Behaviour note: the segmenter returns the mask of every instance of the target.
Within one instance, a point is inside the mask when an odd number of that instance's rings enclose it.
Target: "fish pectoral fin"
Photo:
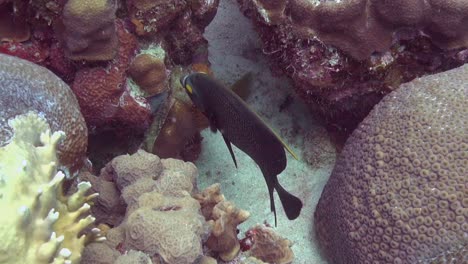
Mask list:
[[[245,101],[248,97],[250,94],[252,88],[253,78],[253,73],[251,72],[247,72],[242,78],[237,81],[231,86],[231,90],[236,94],[242,99]]]
[[[234,153],[232,149],[232,147],[231,142],[227,139],[225,135],[223,135],[223,138],[229,150],[231,156],[234,162],[236,168],[237,168],[237,164]]]
[[[216,133],[218,129],[217,128],[216,119],[215,121],[214,115],[210,114],[212,115],[208,115],[207,117],[209,121],[210,126],[210,130],[214,133]]]

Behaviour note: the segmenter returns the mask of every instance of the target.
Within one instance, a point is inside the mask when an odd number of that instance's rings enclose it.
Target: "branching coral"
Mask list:
[[[399,89],[385,97],[373,110],[353,133],[348,140],[324,189],[315,213],[315,222],[317,235],[325,251],[334,263],[364,263],[368,262],[407,263],[425,262],[436,258],[443,259],[449,255],[462,259],[468,257],[466,247],[468,232],[467,216],[468,196],[467,174],[468,168],[468,140],[466,116],[468,115],[467,99],[468,93],[468,64],[458,68],[438,74],[424,77],[402,85]]]
[[[16,115],[23,114],[29,111],[35,111],[46,118],[53,132],[61,130],[65,132],[66,138],[60,143],[58,148],[60,163],[74,171],[82,166],[87,147],[87,127],[84,119],[80,112],[77,100],[68,86],[60,79],[47,69],[27,61],[6,55],[0,54],[0,82],[3,84],[0,88],[2,96],[0,98],[1,109],[0,110],[0,145],[5,145],[13,135],[11,129],[7,123],[8,119],[15,117]]]
[[[237,235],[237,226],[247,220],[250,215],[250,213],[244,210],[237,208],[232,202],[226,201],[220,190],[220,184],[213,184],[201,192],[194,195],[201,205],[201,209],[205,219],[209,221],[212,226],[212,232],[206,242],[207,247],[214,252],[216,252],[223,261],[231,261],[236,257],[240,250],[240,244]]]
[[[0,245],[2,263],[78,263],[81,257],[81,252],[86,244],[95,239],[101,240],[98,228],[93,230],[93,234],[87,235],[79,234],[95,220],[91,215],[84,217],[90,209],[89,201],[98,195],[96,194],[85,196],[86,191],[92,186],[87,182],[81,182],[78,186],[78,191],[70,196],[64,196],[61,189],[65,174],[57,171],[57,147],[64,132],[55,132],[51,134],[49,126],[46,121],[35,113],[31,112],[10,120],[9,123],[13,129],[14,135],[10,143],[0,149],[0,206],[4,215],[0,220],[0,233],[3,241]]]

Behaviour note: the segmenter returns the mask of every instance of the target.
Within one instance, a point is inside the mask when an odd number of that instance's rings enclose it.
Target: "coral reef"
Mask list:
[[[15,5],[25,5],[25,3],[18,2],[20,3],[5,3],[2,5],[0,5],[0,41],[17,42],[27,41],[30,37],[30,31],[27,22],[24,17],[23,8],[19,8],[21,11],[16,13],[12,12],[14,8],[18,8]]]
[[[164,63],[164,58],[159,58],[150,54],[141,54],[136,56],[130,66],[129,71],[129,75],[141,89],[149,95],[159,94],[168,88],[167,79],[168,79],[166,67]]]
[[[50,69],[71,86],[78,99],[82,112],[94,141],[108,142],[112,139],[119,142],[119,147],[102,146],[102,151],[92,155],[93,164],[106,164],[114,155],[135,151],[135,146],[140,144],[147,129],[152,121],[153,103],[144,97],[175,88],[169,82],[169,73],[178,63],[188,67],[193,63],[202,63],[208,65],[207,42],[202,36],[204,29],[213,18],[219,1],[174,1],[114,0],[84,1],[40,0],[27,4],[20,1],[5,0],[0,3],[1,24],[6,26],[0,28],[0,52],[25,59]],[[194,159],[199,148],[201,137],[194,137],[186,144],[188,160]],[[163,123],[168,113],[155,116],[162,119],[154,122]],[[164,53],[162,58],[153,52],[154,46]],[[165,102],[166,97],[159,100]],[[101,140],[103,136],[109,140]]]
[[[202,139],[200,133],[201,130],[206,127],[208,123],[205,117],[192,105],[176,98],[175,98],[167,116],[153,145],[152,152],[163,158],[175,158],[182,159],[186,161],[195,161],[197,158],[201,150],[200,144]]]
[[[68,86],[59,78],[47,69],[24,60],[14,57],[8,55],[0,54],[0,72],[1,92],[0,103],[2,106],[0,110],[0,145],[4,145],[10,140],[13,135],[12,131],[8,124],[9,119],[29,111],[35,111],[46,119],[52,130],[52,132],[61,131],[65,132],[66,138],[58,145],[58,154],[61,165],[68,168],[73,172],[80,168],[83,164],[85,157],[87,146],[87,127],[76,98]]]
[[[99,229],[94,228],[89,235],[81,234],[84,229],[94,222],[94,218],[87,214],[90,208],[89,202],[98,194],[84,195],[91,186],[88,182],[82,182],[78,184],[78,190],[70,196],[63,196],[62,191],[62,186],[65,175],[61,172],[57,172],[57,153],[59,142],[63,136],[63,132],[55,132],[51,134],[50,127],[44,118],[33,112],[30,112],[10,120],[9,124],[13,130],[13,136],[9,144],[0,148],[0,206],[4,215],[0,220],[0,232],[3,241],[0,246],[2,263],[78,263],[81,257],[81,253],[85,245],[94,240],[102,240]]]
[[[335,263],[363,263],[370,262],[403,263],[429,262],[436,259],[444,260],[448,255],[467,260],[466,239],[468,234],[467,213],[468,190],[466,185],[468,139],[466,118],[468,114],[466,104],[467,100],[468,64],[449,71],[413,80],[385,97],[372,111],[353,133],[348,140],[324,189],[315,213],[315,228],[319,240],[327,256]]]
[[[64,43],[65,56],[73,60],[100,61],[113,59],[116,53],[117,43],[117,37],[115,29],[115,14],[117,7],[117,2],[113,0],[68,0],[64,6],[63,13],[62,22],[64,26],[62,36]]]
[[[148,105],[131,96],[128,88],[126,84],[126,73],[131,61],[137,50],[138,46],[137,40],[131,33],[126,30],[122,21],[118,20],[116,24],[119,45],[117,57],[105,67],[87,67],[78,71],[71,86],[77,97],[88,125],[91,129],[104,130],[106,129],[123,130],[133,129],[133,133],[143,132],[149,125],[150,117],[150,110]]]
[[[465,0],[445,1],[434,0],[430,1],[417,0],[413,1],[383,1],[359,0],[357,1],[273,1],[250,1],[261,14],[264,22],[270,25],[278,25],[287,20],[291,22],[291,27],[299,34],[307,37],[316,36],[325,43],[336,47],[355,58],[360,60],[368,57],[374,52],[385,52],[391,47],[394,36],[404,38],[410,28],[415,32],[420,31],[424,34],[429,36],[434,43],[445,49],[454,49],[468,46],[468,33],[466,29],[468,25],[468,4]]]
[[[272,68],[276,72],[285,74],[293,79],[296,91],[309,105],[312,111],[318,115],[327,124],[329,129],[348,135],[384,95],[397,88],[400,84],[426,74],[435,73],[451,69],[468,62],[466,30],[466,1],[382,1],[302,1],[268,1],[238,0],[244,13],[252,19],[262,41],[263,51],[272,60]]]
[[[292,246],[292,242],[277,235],[272,228],[267,226],[261,225],[256,225],[248,230],[246,233],[246,238],[244,238],[244,243],[248,241],[250,249],[248,254],[258,259],[267,263],[273,263],[282,264],[293,263],[294,255],[290,247]]]
[[[192,263],[203,255],[202,248],[202,240],[206,239],[210,229],[209,225],[200,213],[200,203],[190,196],[196,189],[195,180],[198,173],[193,164],[173,159],[163,159],[141,150],[130,156],[126,155],[117,157],[102,170],[101,176],[94,180],[99,181],[104,181],[115,184],[125,202],[126,208],[126,214],[119,224],[110,219],[115,227],[108,231],[109,241],[105,242],[106,246],[114,252],[133,250],[144,252],[155,262],[160,260],[166,263]],[[100,258],[101,251],[91,248],[85,251],[85,256],[91,263],[95,260]],[[108,208],[107,204],[102,204],[98,199],[95,208]],[[107,224],[107,219],[103,216],[100,220]],[[115,254],[105,253],[111,259]]]
[[[244,210],[238,208],[231,202],[225,200],[224,195],[221,195],[220,184],[213,184],[201,192],[194,195],[194,198],[198,200],[201,206],[201,211],[205,218],[209,222],[212,227],[212,232],[206,242],[206,246],[212,251],[218,254],[223,261],[231,261],[237,256],[240,251],[240,243],[237,237],[237,226],[246,220],[250,215],[250,213]]]

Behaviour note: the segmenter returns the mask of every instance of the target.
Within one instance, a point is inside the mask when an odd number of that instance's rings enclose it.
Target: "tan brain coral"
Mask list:
[[[320,199],[315,215],[317,235],[328,256],[336,263],[414,263],[418,261],[447,260],[449,255],[456,256],[461,260],[468,258],[467,242],[468,232],[468,136],[467,132],[468,100],[468,64],[450,71],[418,79],[403,85],[396,91],[386,96],[373,110],[348,140]]]
[[[45,118],[51,127],[53,132],[61,130],[65,132],[66,138],[59,145],[59,159],[62,165],[69,166],[72,172],[82,166],[86,154],[88,133],[87,127],[84,119],[81,113],[77,100],[68,85],[64,83],[61,79],[45,68],[24,60],[11,56],[0,54],[0,89],[1,93],[0,100],[0,146],[5,145],[12,136],[12,131],[8,124],[9,119],[29,111],[35,111]]]
[[[405,33],[410,27],[416,31],[420,30],[427,34],[442,48],[449,49],[468,46],[468,2],[464,0],[443,1],[439,0],[405,0],[391,1],[369,0],[328,1],[320,0],[297,0],[289,1],[279,0],[275,1],[265,0],[239,0],[240,2],[249,3],[255,6],[265,22],[271,25],[290,23],[301,36],[308,37],[317,36],[326,43],[336,46],[357,59],[364,59],[375,51],[381,52],[386,50],[391,46],[393,37],[398,36],[403,37],[398,33]]]

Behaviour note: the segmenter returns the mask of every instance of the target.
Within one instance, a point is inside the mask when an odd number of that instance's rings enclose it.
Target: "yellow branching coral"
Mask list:
[[[0,235],[2,239],[0,246],[0,262],[5,264],[14,263],[78,263],[81,257],[81,252],[86,243],[90,240],[103,240],[100,234],[100,230],[96,228],[92,230],[92,234],[78,236],[80,232],[95,220],[92,216],[83,217],[88,211],[90,206],[87,202],[97,196],[97,194],[86,196],[85,192],[92,186],[87,182],[83,182],[78,185],[78,191],[70,196],[62,195],[62,183],[65,176],[61,171],[57,172],[57,147],[64,133],[60,132],[50,133],[50,128],[45,119],[33,112],[10,119],[9,124],[14,131],[14,135],[9,144],[0,149],[0,208],[2,208],[2,217],[0,217]]]

